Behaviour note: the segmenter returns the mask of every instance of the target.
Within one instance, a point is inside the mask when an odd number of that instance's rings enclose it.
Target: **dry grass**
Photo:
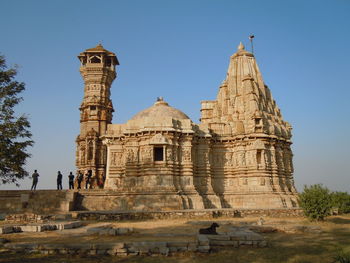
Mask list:
[[[300,233],[294,234],[276,233],[264,234],[266,238],[270,241],[271,246],[267,248],[255,249],[229,249],[212,253],[208,255],[204,254],[190,253],[168,257],[159,256],[155,257],[134,256],[130,257],[113,257],[107,256],[85,257],[56,255],[54,256],[47,256],[35,254],[16,254],[8,252],[0,253],[0,262],[10,262],[17,263],[21,262],[36,263],[50,262],[55,263],[110,263],[119,262],[128,263],[137,262],[154,263],[158,262],[167,263],[191,263],[228,262],[233,263],[237,262],[270,263],[278,263],[282,262],[291,263],[304,263],[308,262],[317,263],[330,263],[341,248],[346,252],[350,252],[350,215],[347,216],[342,216],[332,217],[321,223],[310,223],[301,218],[266,219],[266,224],[316,224],[322,227],[323,232],[319,234],[315,233]],[[188,233],[195,233],[201,225],[188,224],[186,220],[159,220],[161,221],[129,222],[113,223],[119,227],[134,227],[138,233],[127,237],[108,237],[90,236],[82,235],[77,229],[75,234],[66,235],[62,235],[57,232],[49,232],[30,234],[19,234],[7,235],[7,238],[17,242],[97,242],[105,242],[121,240],[169,240],[169,237],[156,237],[152,234],[159,233],[175,233],[180,236],[176,238],[189,240]],[[229,220],[236,224],[242,224],[246,222],[254,222],[257,218],[237,219],[224,219],[215,219],[215,221]],[[181,238],[181,233],[185,234]]]

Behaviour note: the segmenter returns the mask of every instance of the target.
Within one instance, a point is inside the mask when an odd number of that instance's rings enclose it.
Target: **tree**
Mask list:
[[[299,205],[304,211],[305,216],[306,216],[312,220],[318,220],[316,221],[324,220],[324,218],[330,214],[332,207],[332,203],[333,203],[331,194],[329,190],[325,187],[319,184],[309,186],[304,186],[303,192],[299,196]]]
[[[346,213],[350,213],[350,195],[346,192],[333,192],[332,195],[332,200],[333,208],[334,208],[338,209],[338,213],[341,214]]]
[[[27,116],[23,115],[17,117],[15,114],[14,107],[24,99],[18,95],[25,90],[25,84],[14,80],[17,73],[16,68],[8,68],[4,57],[0,55],[0,184],[14,183],[19,187],[18,180],[27,177],[28,173],[24,168],[27,159],[31,155],[26,151],[28,146],[32,146],[34,142],[30,139],[32,135],[29,130],[30,126]]]

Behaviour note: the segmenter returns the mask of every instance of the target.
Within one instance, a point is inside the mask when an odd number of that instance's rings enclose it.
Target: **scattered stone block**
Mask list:
[[[189,252],[193,252],[197,251],[198,247],[197,249],[197,244],[195,243],[189,243],[188,247],[187,248]]]
[[[42,230],[42,226],[36,225],[25,225],[21,226],[18,227],[20,227],[22,232],[41,232]]]
[[[208,253],[210,249],[210,246],[198,246],[198,252],[204,253]]]
[[[234,246],[234,241],[226,240],[210,240],[210,246]]]
[[[230,240],[230,236],[228,235],[207,235],[207,237],[210,241],[215,240],[221,240],[221,241],[225,240],[229,241]]]
[[[117,228],[116,230],[116,234],[118,235],[122,235],[129,234],[133,232],[133,228]]]
[[[11,226],[4,226],[0,227],[0,234],[6,234],[13,233],[14,231],[13,227]]]
[[[170,242],[167,242],[167,246],[170,247],[186,247],[188,246],[188,242],[174,241]]]
[[[159,247],[159,253],[162,255],[168,256],[169,252],[169,248],[165,247],[161,247],[160,249]]]
[[[259,241],[258,246],[259,247],[267,247],[268,245],[267,241],[263,240],[264,241]]]
[[[10,241],[4,238],[0,238],[0,244],[4,244],[10,242]]]
[[[209,244],[209,240],[207,236],[205,235],[199,235],[201,234],[197,235],[197,238],[199,245],[204,246],[208,246]]]

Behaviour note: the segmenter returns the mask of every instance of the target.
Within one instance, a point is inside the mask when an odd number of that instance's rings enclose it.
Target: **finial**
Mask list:
[[[241,41],[238,47],[238,51],[244,50],[245,48],[243,44],[242,43]]]
[[[157,97],[157,101],[160,102],[158,101],[163,101],[163,97]]]

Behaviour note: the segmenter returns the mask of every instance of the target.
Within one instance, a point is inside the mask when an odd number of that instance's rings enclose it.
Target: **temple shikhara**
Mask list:
[[[76,160],[77,170],[85,174],[88,170],[92,170],[92,188],[101,190],[79,195],[75,201],[82,207],[88,209],[149,210],[201,209],[214,208],[280,209],[297,207],[296,192],[293,179],[293,167],[291,145],[291,125],[282,118],[281,112],[273,98],[270,90],[264,82],[254,56],[240,44],[236,53],[231,56],[226,77],[219,87],[216,100],[201,101],[201,116],[200,123],[195,123],[184,113],[168,104],[162,97],[158,97],[154,103],[150,102],[150,107],[138,113],[124,124],[112,124],[112,116],[114,109],[111,99],[111,84],[117,75],[116,68],[119,62],[115,54],[98,45],[81,53],[78,57],[81,63],[80,71],[85,83],[83,99],[80,108],[80,133],[76,140],[77,145]]]

